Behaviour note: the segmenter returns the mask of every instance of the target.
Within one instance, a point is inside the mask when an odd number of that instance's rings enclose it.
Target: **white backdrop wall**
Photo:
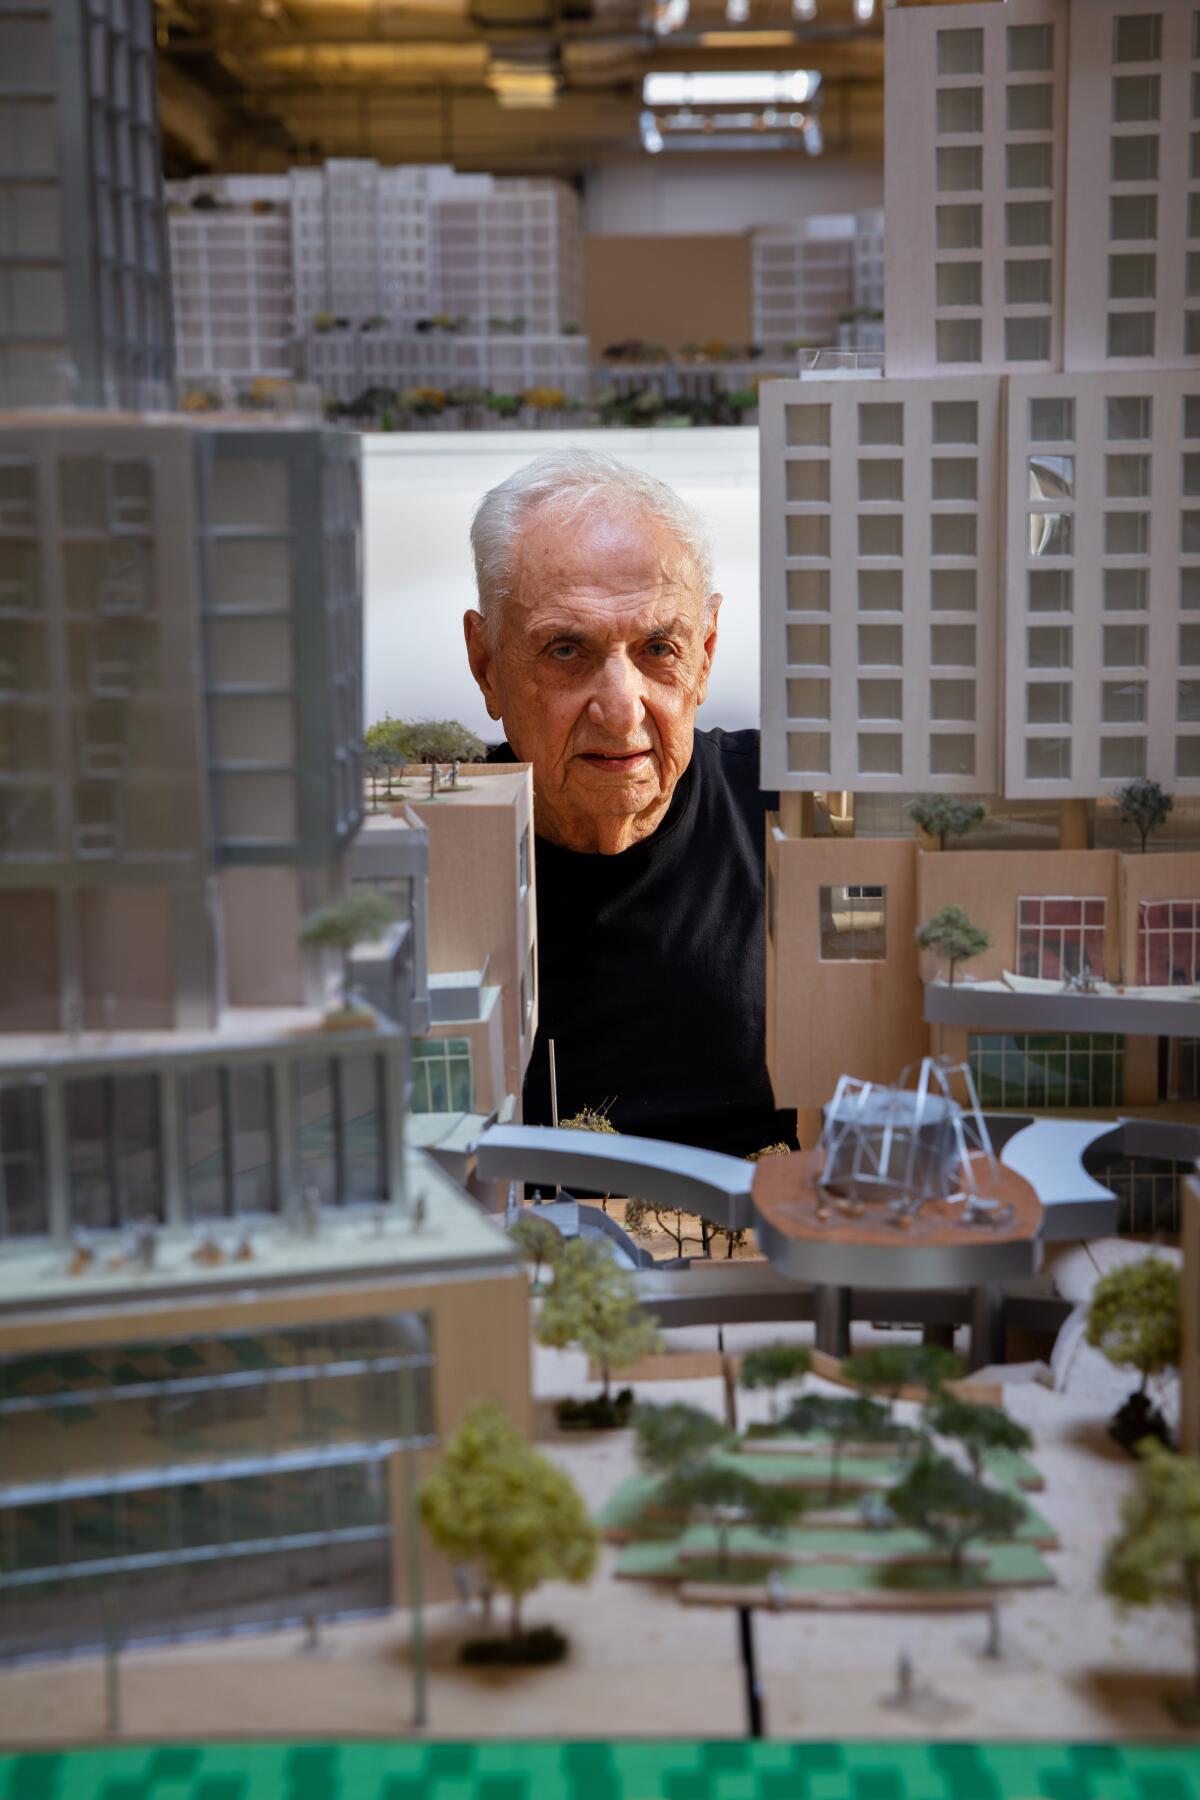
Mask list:
[[[615,235],[740,233],[758,225],[792,225],[813,214],[844,213],[883,206],[883,180],[881,164],[826,163],[823,158],[783,157],[774,160],[758,157],[676,156],[666,153],[659,157],[604,165],[589,172],[584,187],[583,226],[585,233]]]
[[[501,731],[489,720],[466,663],[461,618],[475,600],[468,532],[473,511],[486,490],[540,453],[575,444],[603,449],[671,483],[707,520],[713,537],[716,585],[725,597],[720,617],[720,637],[708,700],[697,718],[700,726],[736,728],[759,724],[759,537],[757,428],[747,427],[560,433],[520,431],[370,434],[363,436],[366,624],[366,716],[369,723],[388,713],[402,718],[457,718],[493,742]]]

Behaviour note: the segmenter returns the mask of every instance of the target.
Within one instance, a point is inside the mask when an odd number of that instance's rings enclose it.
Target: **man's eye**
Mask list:
[[[577,646],[567,643],[552,646],[549,654],[552,659],[564,662],[573,658],[576,654]]]
[[[650,643],[647,647],[647,652],[656,659],[663,660],[673,653],[673,646],[668,640],[660,640]]]

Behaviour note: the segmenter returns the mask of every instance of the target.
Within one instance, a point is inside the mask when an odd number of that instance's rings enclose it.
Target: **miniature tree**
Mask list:
[[[889,1506],[897,1519],[923,1532],[948,1553],[954,1580],[962,1580],[966,1547],[975,1539],[1011,1536],[1024,1518],[1024,1506],[1015,1496],[989,1488],[946,1457],[922,1456],[889,1495]]]
[[[918,797],[909,803],[907,810],[920,829],[928,836],[938,840],[939,849],[945,851],[947,839],[964,837],[977,828],[987,818],[987,808],[983,803],[966,801],[950,795],[927,795]]]
[[[540,1583],[551,1578],[584,1584],[596,1568],[598,1536],[576,1488],[558,1467],[528,1445],[498,1406],[488,1401],[475,1402],[446,1448],[440,1466],[419,1490],[421,1520],[437,1545],[452,1561],[480,1565],[487,1588],[506,1592],[511,1599],[510,1637],[520,1638],[522,1602]]]
[[[933,1344],[882,1344],[843,1360],[840,1372],[857,1387],[884,1391],[890,1404],[894,1404],[906,1387],[922,1387],[930,1394],[936,1393],[943,1383],[960,1379],[965,1372],[962,1362],[953,1352]]]
[[[403,762],[426,762],[480,761],[486,758],[486,746],[476,734],[455,720],[398,720],[385,713],[384,719],[368,727],[364,740],[368,750],[389,749]]]
[[[1151,1402],[1148,1389],[1150,1379],[1179,1364],[1181,1330],[1179,1269],[1165,1257],[1152,1255],[1117,1266],[1096,1283],[1089,1307],[1086,1340],[1116,1365],[1134,1368],[1141,1376],[1140,1385],[1119,1410],[1110,1425],[1110,1435],[1130,1449],[1143,1437],[1152,1434],[1167,1439],[1167,1427],[1160,1411]]]
[[[932,951],[946,961],[949,969],[949,984],[954,985],[956,966],[981,954],[990,945],[990,935],[984,928],[976,926],[961,907],[952,904],[945,906],[917,930],[916,943],[920,949]]]
[[[584,1106],[575,1114],[559,1120],[559,1128],[591,1132],[603,1135],[620,1135],[612,1124],[605,1110]],[[607,1192],[602,1195],[602,1210],[606,1213],[611,1195]]]
[[[743,1357],[739,1374],[740,1385],[749,1390],[767,1389],[770,1422],[774,1426],[778,1421],[777,1390],[802,1380],[811,1371],[812,1359],[807,1348],[801,1345],[778,1341],[751,1350]]]
[[[732,1435],[721,1422],[702,1409],[680,1402],[657,1406],[638,1406],[633,1417],[637,1458],[643,1469],[650,1473],[669,1478],[703,1464],[715,1450],[728,1444]]]
[[[938,1436],[950,1438],[962,1446],[968,1458],[973,1478],[982,1481],[984,1460],[989,1451],[1007,1451],[1015,1454],[1031,1449],[1033,1441],[1031,1434],[1000,1407],[984,1404],[975,1404],[942,1394],[926,1408],[925,1419],[930,1429]]]
[[[1200,1457],[1177,1455],[1150,1439],[1141,1446],[1137,1485],[1122,1503],[1122,1528],[1108,1545],[1102,1576],[1103,1589],[1124,1607],[1138,1607],[1162,1602],[1186,1605],[1190,1610],[1193,1653],[1193,1680],[1190,1704],[1180,1710],[1187,1723],[1194,1723],[1200,1715]]]
[[[717,1565],[720,1576],[727,1574],[729,1534],[734,1525],[747,1526],[769,1535],[783,1532],[802,1509],[804,1497],[795,1489],[764,1483],[728,1464],[711,1462],[683,1469],[661,1489],[660,1503],[667,1511],[684,1514],[690,1523],[702,1522],[714,1525],[717,1535]]]
[[[783,1430],[799,1436],[824,1435],[831,1440],[831,1456],[828,1498],[833,1498],[840,1492],[842,1459],[849,1443],[879,1443],[901,1440],[904,1430],[893,1423],[886,1407],[865,1396],[832,1396],[806,1393],[794,1401],[782,1421]]]
[[[686,1226],[691,1217],[680,1209],[664,1208],[643,1200],[629,1199],[625,1207],[625,1224],[633,1235],[645,1239],[653,1238],[655,1226],[675,1242],[677,1254],[682,1258],[687,1235]]]
[[[632,1272],[616,1264],[605,1243],[578,1237],[565,1244],[555,1269],[555,1280],[543,1303],[537,1326],[538,1342],[557,1349],[576,1343],[602,1371],[602,1405],[606,1413],[610,1407],[611,1372],[657,1350],[662,1342],[652,1322],[641,1312]]]
[[[516,1245],[523,1261],[533,1264],[533,1285],[538,1286],[543,1263],[552,1266],[557,1262],[564,1246],[562,1235],[549,1220],[539,1216],[536,1211],[526,1209],[510,1228],[508,1235]]]
[[[1118,815],[1122,822],[1132,825],[1139,833],[1142,854],[1146,852],[1148,838],[1151,832],[1161,827],[1173,810],[1174,800],[1156,781],[1143,777],[1131,781],[1116,792]]]
[[[313,912],[302,924],[300,942],[309,947],[337,949],[341,955],[341,1002],[344,1010],[350,1010],[350,954],[358,944],[372,941],[382,936],[397,918],[396,908],[386,896],[371,886],[358,885],[343,899]]]

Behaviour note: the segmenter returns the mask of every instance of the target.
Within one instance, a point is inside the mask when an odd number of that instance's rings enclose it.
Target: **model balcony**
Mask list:
[[[926,984],[923,1016],[927,1023],[963,1026],[976,1031],[1112,1033],[1148,1037],[1196,1037],[1200,986],[1133,986],[1074,976],[1065,981],[1024,977],[1005,970],[1001,980],[978,981],[962,976],[952,984],[939,979]]]

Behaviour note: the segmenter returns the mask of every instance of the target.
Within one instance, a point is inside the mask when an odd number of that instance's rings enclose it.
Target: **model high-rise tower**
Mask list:
[[[165,247],[151,0],[8,0],[0,9],[0,349],[0,405],[80,404],[137,408],[170,404],[172,378],[171,311]]]

